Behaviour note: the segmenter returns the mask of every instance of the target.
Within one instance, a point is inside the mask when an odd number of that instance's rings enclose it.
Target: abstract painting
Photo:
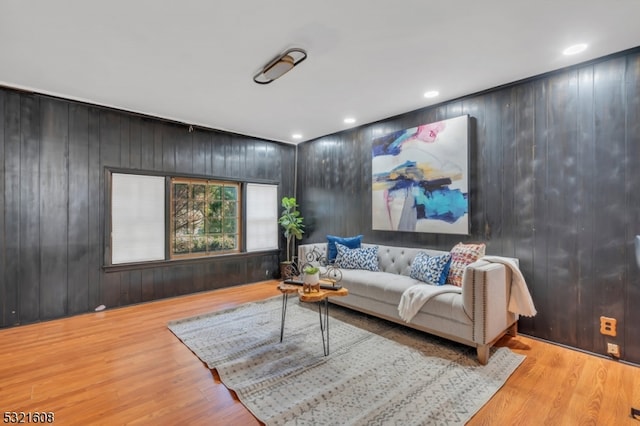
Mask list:
[[[458,117],[399,131],[374,139],[372,149],[372,226],[374,230],[383,230],[454,234],[469,234],[469,197],[468,190],[469,166],[468,152],[469,118],[466,114]]]

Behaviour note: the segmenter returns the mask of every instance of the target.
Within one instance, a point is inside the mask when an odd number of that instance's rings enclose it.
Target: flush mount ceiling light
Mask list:
[[[269,84],[289,71],[307,58],[306,50],[298,48],[290,48],[272,60],[266,65],[253,78],[254,82],[261,84]]]
[[[424,95],[425,98],[433,98],[438,96],[439,94],[439,92],[435,90],[430,90],[432,91],[427,91]]]

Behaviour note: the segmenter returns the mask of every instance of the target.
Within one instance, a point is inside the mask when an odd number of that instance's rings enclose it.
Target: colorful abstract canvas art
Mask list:
[[[469,169],[468,163],[469,117],[466,115],[395,132],[375,139],[372,148],[372,229],[379,230],[456,234],[469,234],[469,195],[468,191]]]

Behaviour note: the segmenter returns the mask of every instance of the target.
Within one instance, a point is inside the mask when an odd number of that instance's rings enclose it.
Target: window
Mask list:
[[[194,179],[172,178],[171,183],[171,224],[170,253],[172,258],[182,257],[209,256],[213,254],[234,253],[240,252],[241,226],[240,183]]]
[[[278,207],[277,193],[278,189],[277,185],[248,183],[247,188],[246,221],[246,248],[247,252],[273,249],[278,249],[279,238],[278,219]]]
[[[165,178],[160,176],[150,176],[130,174],[113,173],[111,183],[111,264],[118,264],[161,260],[165,259]]]
[[[184,176],[149,175],[110,170],[107,181],[108,199],[108,227],[105,231],[105,267],[152,262],[161,262],[202,257],[279,249],[278,201],[279,184],[231,181]]]

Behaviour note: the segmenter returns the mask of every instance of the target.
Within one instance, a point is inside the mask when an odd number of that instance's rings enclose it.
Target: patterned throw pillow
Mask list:
[[[327,235],[327,259],[329,263],[333,263],[338,255],[336,244],[337,242],[351,249],[360,248],[363,235],[360,235],[352,237],[340,237],[331,235]]]
[[[435,256],[431,256],[424,252],[419,252],[415,257],[411,265],[410,273],[410,277],[433,285],[441,285],[445,284],[448,275],[451,258],[450,253]]]
[[[462,278],[466,266],[474,262],[485,255],[486,246],[484,243],[476,244],[468,244],[458,243],[451,251],[451,264],[447,280],[447,284],[451,284],[460,287],[462,286]]]
[[[336,265],[341,268],[348,269],[362,269],[376,272],[379,271],[378,264],[378,246],[368,247],[363,248],[351,249],[339,243],[336,243],[337,250],[338,252],[336,260]]]

